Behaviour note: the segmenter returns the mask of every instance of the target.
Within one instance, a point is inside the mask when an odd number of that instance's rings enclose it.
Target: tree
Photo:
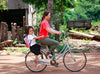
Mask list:
[[[84,9],[86,15],[90,18],[97,21],[99,19],[100,21],[100,14],[99,16],[100,10],[100,0],[79,0],[79,4],[78,2],[79,8],[80,6],[83,10]]]
[[[39,10],[41,7],[45,7],[47,10],[47,6],[48,0],[21,0],[24,2],[29,4],[33,4],[35,7],[35,8]]]
[[[0,10],[2,11],[3,10],[7,10],[6,2],[7,4],[8,0],[7,0],[0,0]]]
[[[67,13],[70,8],[74,8],[75,4],[74,5],[75,1],[73,0],[54,0],[54,19],[58,21],[62,22],[63,25],[63,17],[65,13]],[[59,19],[58,20],[58,18],[59,18]]]
[[[24,0],[22,1],[30,4],[32,4],[36,7],[35,8],[39,10],[42,6],[43,7],[48,10],[49,9],[48,5],[49,3],[53,3],[50,8],[53,7],[53,11],[51,10],[52,11],[51,15],[51,17],[53,12],[54,15],[56,15],[60,16],[60,21],[62,19],[64,11],[65,12],[66,12],[66,8],[73,8],[74,6],[74,0]],[[50,18],[52,19],[53,17]],[[49,6],[50,6],[50,5],[49,4]],[[59,13],[60,13],[60,14],[59,15]],[[54,16],[54,17],[55,17],[56,16]],[[58,18],[57,17],[57,19],[58,19]]]
[[[53,19],[53,0],[48,0],[48,10],[51,14],[51,18],[49,22],[52,27],[53,21],[52,23]]]

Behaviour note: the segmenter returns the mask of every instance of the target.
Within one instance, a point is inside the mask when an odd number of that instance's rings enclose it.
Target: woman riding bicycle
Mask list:
[[[35,57],[33,53],[29,51],[26,55],[25,58],[25,63],[27,68],[33,72],[40,72],[44,70],[47,66],[48,65],[52,65],[57,67],[62,65],[59,64],[61,63],[57,63],[58,58],[59,59],[62,60],[60,59],[63,55],[63,62],[65,67],[69,70],[73,72],[76,72],[81,70],[85,67],[87,59],[86,60],[86,56],[82,50],[78,50],[80,49],[69,47],[71,46],[67,43],[69,42],[66,42],[61,51],[56,55],[54,55],[52,59],[47,57],[48,54],[46,55],[44,50],[40,50],[41,54],[37,55],[39,56],[38,59],[38,63],[35,67],[36,62],[34,61],[36,61]],[[49,49],[50,53],[51,52],[58,46],[59,42],[55,40],[49,38],[48,32],[50,33],[57,34],[61,35],[61,32],[59,31],[53,30],[49,25],[48,21],[50,18],[50,13],[47,11],[46,10],[43,14],[43,16],[41,22],[40,32],[39,36],[41,37],[43,34],[43,37],[38,39],[40,40],[40,42],[45,45],[48,45]],[[61,54],[60,55],[60,56],[57,55]]]
[[[45,45],[49,45],[48,46],[50,52],[49,53],[47,53],[47,55],[50,54],[51,51],[52,52],[59,44],[59,42],[55,40],[49,38],[48,32],[54,34],[62,35],[61,34],[61,32],[59,31],[57,31],[51,28],[48,22],[50,18],[50,12],[46,11],[43,13],[43,16],[41,20],[41,23],[39,35],[40,36],[44,35],[45,36],[39,39],[41,43],[41,44]]]

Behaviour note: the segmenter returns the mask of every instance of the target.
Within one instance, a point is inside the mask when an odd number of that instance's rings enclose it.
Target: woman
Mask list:
[[[48,45],[50,53],[51,52],[59,45],[59,42],[55,40],[49,38],[48,32],[53,34],[57,34],[61,35],[61,32],[59,31],[57,31],[51,28],[48,22],[50,18],[50,12],[46,11],[43,13],[43,16],[41,22],[40,30],[39,35],[40,36],[44,35],[44,37],[40,38],[39,39],[41,43],[41,44]]]

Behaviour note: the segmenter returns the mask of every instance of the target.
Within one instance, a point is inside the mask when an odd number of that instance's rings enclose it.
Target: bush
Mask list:
[[[59,45],[57,48],[59,53],[61,50],[62,50],[65,44],[61,44],[63,45]]]

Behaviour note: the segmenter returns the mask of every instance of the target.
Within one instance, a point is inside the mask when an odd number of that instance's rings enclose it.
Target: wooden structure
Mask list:
[[[0,21],[2,21],[7,22],[8,26],[8,28],[10,28],[9,30],[11,30],[11,25],[12,21],[13,23],[17,23],[17,25],[22,27],[23,25],[23,18],[25,18],[25,23],[24,21],[25,25],[32,25],[33,23],[33,13],[35,12],[35,8],[31,5],[26,4],[21,1],[23,0],[8,0],[7,4],[8,10],[4,10],[3,12],[0,12]]]
[[[99,40],[100,40],[100,34],[91,33],[89,34],[94,36],[94,39]]]
[[[1,22],[0,25],[0,48],[4,46],[10,46],[13,42],[13,40],[8,40],[8,26],[6,22]]]
[[[11,34],[12,32],[12,40],[23,41],[24,35],[24,27],[17,26],[17,23],[11,23],[12,29]]]
[[[83,33],[77,32],[70,30],[69,31],[69,36],[73,37],[74,38],[85,39],[83,38],[92,39],[90,40],[94,39],[94,35],[85,34]]]
[[[8,38],[8,26],[5,22],[1,22],[0,25],[0,42],[2,42],[8,39],[7,36]]]
[[[12,29],[11,31],[8,31],[8,27],[7,23],[3,22],[1,22],[0,25],[0,47],[7,46],[13,45],[12,44],[14,40],[16,40],[20,42],[21,41],[23,41],[24,35],[24,27],[17,26],[17,24],[15,23],[11,23]]]
[[[67,28],[70,29],[72,28],[70,27],[77,28],[83,28],[90,29],[92,25],[91,24],[91,20],[80,20],[76,21],[67,21]]]

